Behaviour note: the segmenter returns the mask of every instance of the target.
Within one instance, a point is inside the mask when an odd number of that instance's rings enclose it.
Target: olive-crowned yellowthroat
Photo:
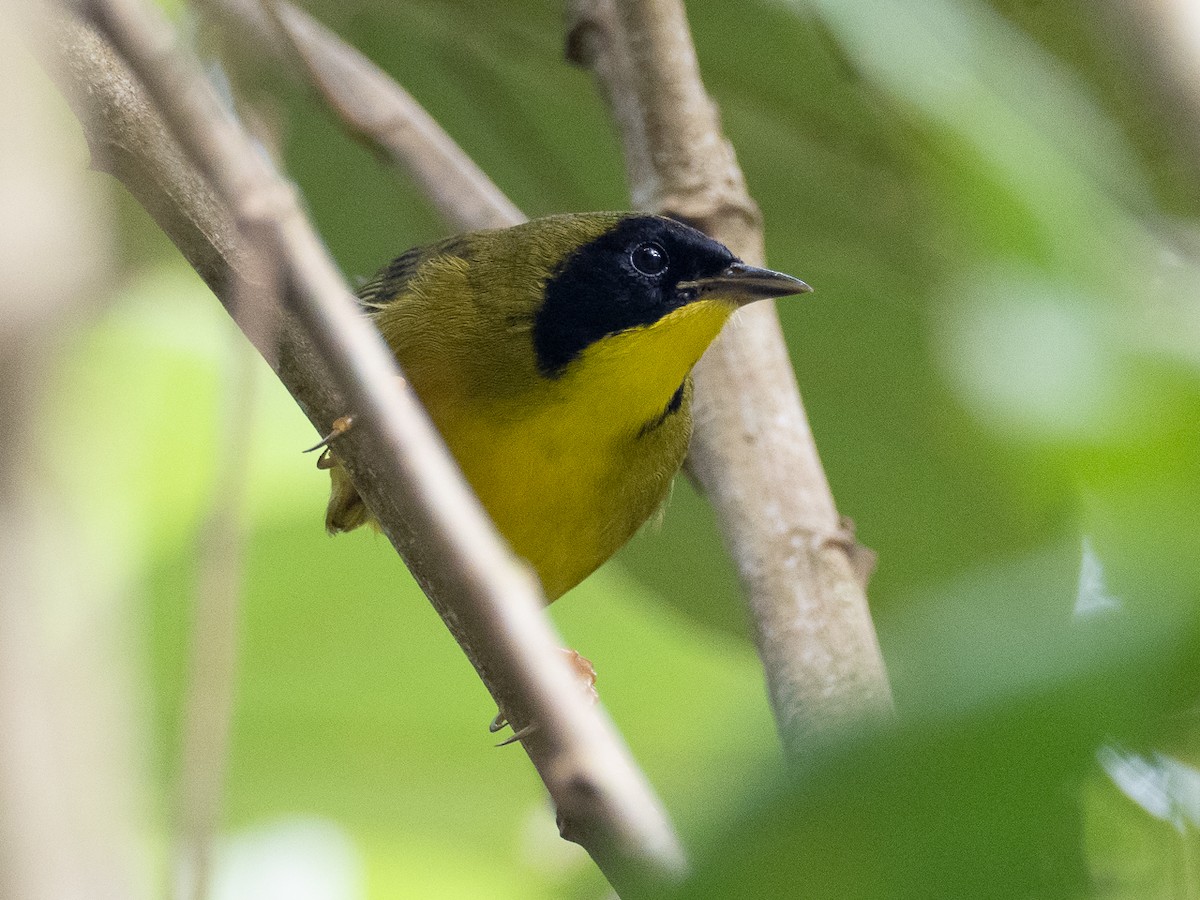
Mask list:
[[[511,228],[467,233],[403,253],[361,288],[358,295],[502,536],[535,569],[550,602],[572,588],[616,552],[663,502],[685,456],[691,431],[691,370],[733,312],[746,303],[810,291],[808,285],[794,277],[741,263],[724,245],[677,221],[657,216],[611,213],[586,213],[539,218]],[[352,530],[370,519],[346,472],[334,463],[326,525],[331,532]]]

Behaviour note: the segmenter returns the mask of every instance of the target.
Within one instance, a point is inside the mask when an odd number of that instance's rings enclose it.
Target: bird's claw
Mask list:
[[[506,739],[496,744],[496,747],[504,747],[519,741],[532,734],[537,730],[537,722],[532,722],[516,731]]]
[[[579,677],[583,691],[592,705],[598,702],[599,696],[595,686],[597,674],[593,665],[588,659],[576,651],[568,648],[561,648],[562,652],[568,656],[568,661]],[[507,746],[533,734],[537,729],[537,722],[532,722],[517,730],[509,737],[495,746],[499,747]],[[488,727],[491,734],[501,730],[509,724],[506,715],[499,711]]]
[[[304,450],[303,453],[310,453],[322,448],[327,448],[334,440],[350,431],[354,424],[354,415],[345,415],[336,419],[332,424],[330,432],[326,435],[316,444]],[[318,462],[318,467],[325,468],[330,466],[322,466],[322,462],[327,459],[328,454],[323,453]]]
[[[507,738],[496,745],[498,747],[506,746],[516,742],[533,733],[537,728],[536,723],[533,722],[516,731]],[[489,725],[489,732],[496,733],[508,725],[508,721],[506,716],[502,712],[498,712],[495,717]]]

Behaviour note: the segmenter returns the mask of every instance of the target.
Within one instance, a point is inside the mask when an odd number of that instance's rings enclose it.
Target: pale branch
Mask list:
[[[79,520],[80,504],[61,497],[61,447],[53,441],[70,426],[49,416],[71,407],[52,402],[61,388],[61,356],[76,343],[81,324],[95,319],[105,306],[111,269],[110,208],[79,169],[74,145],[63,132],[57,109],[47,102],[45,80],[28,50],[48,48],[44,8],[34,0],[12,0],[0,18],[0,84],[4,84],[4,134],[0,141],[0,354],[0,566],[0,897],[22,900],[135,900],[149,895],[141,867],[146,826],[139,801],[147,783],[135,745],[141,729],[134,657],[127,642],[135,628],[135,607],[121,588],[126,564],[99,556],[114,547]],[[69,456],[96,478],[106,474],[101,460],[81,461],[74,450]]]
[[[816,450],[773,304],[763,302],[740,312],[696,368],[695,431],[689,453],[689,471],[714,504],[723,535],[745,587],[774,711],[786,746],[795,752],[811,737],[891,713],[891,695],[860,572],[863,555],[847,522],[839,516]],[[747,190],[730,143],[722,136],[717,109],[703,87],[685,13],[680,0],[579,0],[573,2],[567,45],[571,57],[594,72],[622,130],[633,199],[638,208],[681,218],[719,239],[749,263],[762,264],[764,253],[760,215]]]
[[[655,181],[656,169],[649,155],[651,148],[645,132],[646,122],[641,106],[613,93],[611,89],[620,87],[632,62],[626,42],[618,40],[612,21],[611,3],[597,4],[568,0],[564,58],[572,64],[591,69],[597,90],[608,109],[620,142],[633,204],[638,208],[650,208],[636,192]]]
[[[240,266],[231,270],[227,301],[233,318],[250,338],[251,347],[238,341],[224,392],[227,399],[210,510],[197,539],[197,569],[177,795],[177,870],[173,880],[179,900],[205,900],[211,893],[213,844],[219,829],[237,685],[240,599],[245,539],[242,510],[249,474],[248,448],[254,423],[255,365],[253,346],[276,346],[283,287],[280,266],[267,249],[270,240],[263,221],[242,222],[237,234],[243,246],[254,248],[242,255]]]
[[[280,182],[219,105],[161,24],[146,24],[147,10],[131,4],[94,2],[87,9],[113,35],[138,79],[91,29],[68,16],[60,22],[60,55],[69,62],[68,95],[98,114],[87,127],[92,151],[117,173],[229,307],[230,270],[253,248],[239,242],[238,228],[261,227],[268,231],[273,254],[285,271],[284,308],[271,328],[253,330],[260,349],[319,431],[348,410],[357,413],[356,428],[338,443],[338,453],[364,500],[431,599],[500,706],[518,727],[534,721],[538,727],[523,743],[558,808],[565,834],[584,845],[616,888],[631,895],[649,884],[674,881],[683,869],[682,853],[661,808],[602,712],[580,701],[578,689],[545,615],[533,576],[504,547],[448,456],[415,398],[403,388],[390,354],[357,313],[347,289],[298,207],[292,189]]]

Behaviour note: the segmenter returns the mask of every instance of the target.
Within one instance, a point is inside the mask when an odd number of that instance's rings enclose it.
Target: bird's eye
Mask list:
[[[633,267],[639,272],[648,276],[657,276],[667,269],[669,261],[665,249],[657,243],[650,242],[640,244],[632,250],[630,258]]]

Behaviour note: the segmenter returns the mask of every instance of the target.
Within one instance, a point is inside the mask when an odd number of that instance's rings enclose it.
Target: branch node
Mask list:
[[[557,809],[556,818],[561,838],[576,843],[586,843],[587,828],[583,825],[587,818],[579,814],[603,799],[602,791],[582,768],[578,768],[562,780],[557,798]]]
[[[609,28],[612,13],[610,0],[571,0],[567,6],[564,57],[567,62],[581,68],[590,69],[600,55],[605,52],[610,39]]]
[[[814,535],[814,545],[819,552],[829,549],[835,549],[845,554],[860,585],[865,589],[877,565],[878,558],[876,552],[858,541],[856,535],[856,524],[849,516],[841,515],[838,529],[820,534]]]

